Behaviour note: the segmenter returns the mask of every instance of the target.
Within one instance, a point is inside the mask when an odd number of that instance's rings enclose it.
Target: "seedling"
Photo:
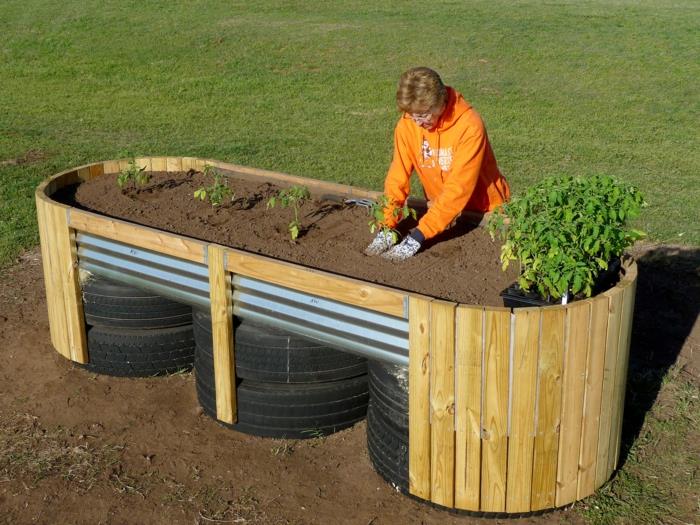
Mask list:
[[[145,171],[146,167],[139,167],[136,163],[135,159],[132,159],[126,168],[120,171],[119,175],[117,177],[117,183],[124,193],[126,184],[131,184],[132,187],[143,186],[150,181],[150,174]]]
[[[399,234],[397,230],[390,228],[385,225],[386,221],[386,213],[389,209],[393,217],[399,222],[409,216],[416,219],[416,210],[408,206],[407,202],[402,206],[398,206],[390,199],[385,195],[381,195],[376,201],[369,205],[369,213],[371,218],[368,224],[371,233],[375,233],[377,230],[382,231],[387,235],[391,236],[395,244],[398,240]]]
[[[281,207],[286,208],[292,205],[294,212],[294,219],[289,223],[288,228],[292,240],[296,240],[302,228],[299,218],[299,208],[306,200],[310,198],[310,191],[304,186],[293,186],[287,189],[281,190],[274,196],[269,199],[267,203],[267,208],[275,207],[278,203]]]
[[[214,184],[209,187],[199,187],[194,193],[194,198],[204,201],[209,200],[214,207],[221,205],[224,201],[226,199],[230,197],[230,200],[235,199],[235,194],[224,182],[224,176],[213,167],[210,165],[205,165],[203,172],[205,176],[212,176],[214,179]]]

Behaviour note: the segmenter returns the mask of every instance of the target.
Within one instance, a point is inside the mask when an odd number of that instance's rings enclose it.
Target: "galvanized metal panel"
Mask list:
[[[402,318],[388,315],[239,275],[234,275],[233,297],[234,315],[322,341],[330,345],[353,353],[402,365],[408,365],[408,315]],[[199,308],[210,309],[209,274],[207,266],[85,233],[77,233],[78,258],[80,267],[101,276],[146,289],[163,296]]]

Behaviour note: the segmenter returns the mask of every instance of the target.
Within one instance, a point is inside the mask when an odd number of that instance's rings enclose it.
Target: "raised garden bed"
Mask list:
[[[388,285],[309,268],[282,255],[264,256],[89,211],[55,201],[54,194],[77,183],[114,174],[127,167],[127,161],[108,161],[70,170],[51,178],[37,189],[37,204],[53,346],[67,358],[84,363],[88,361],[77,265],[90,264],[106,273],[124,274],[162,289],[177,288],[173,293],[195,305],[211,307],[217,419],[234,423],[236,411],[232,314],[268,319],[367,356],[409,366],[409,493],[446,507],[482,512],[515,514],[562,506],[589,495],[609,478],[618,461],[628,353],[637,266],[630,260],[623,261],[622,277],[615,287],[595,297],[567,305],[512,309],[495,306],[493,302],[450,298],[450,294],[409,291],[410,285]],[[203,169],[206,163],[252,181],[306,185],[319,196],[374,198],[371,192],[217,162],[190,158],[149,158],[136,160],[149,171],[179,174]],[[411,263],[428,266],[430,250]],[[347,229],[341,221],[334,238],[342,238]],[[182,275],[194,275],[187,286],[179,286]],[[498,292],[506,286],[483,282]],[[447,287],[457,279],[448,271]],[[115,260],[99,259],[108,251]],[[122,250],[123,265],[114,251]],[[349,213],[362,215],[363,210],[351,209]],[[163,269],[176,273],[154,274]]]

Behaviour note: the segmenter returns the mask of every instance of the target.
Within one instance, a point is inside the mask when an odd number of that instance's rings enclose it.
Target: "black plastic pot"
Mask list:
[[[547,300],[535,293],[529,292],[524,292],[517,284],[513,284],[501,292],[501,296],[505,307],[513,308],[524,307],[546,306],[550,305],[561,304],[561,300]],[[619,280],[619,276],[621,265],[621,261],[619,257],[609,263],[607,270],[600,272],[592,289],[592,295],[596,295],[609,289],[615,285]],[[569,302],[579,299],[578,297],[570,297]]]

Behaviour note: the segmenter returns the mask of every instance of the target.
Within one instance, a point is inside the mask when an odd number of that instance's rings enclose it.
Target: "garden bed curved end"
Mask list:
[[[88,361],[78,268],[77,235],[86,233],[205,266],[214,341],[217,418],[233,424],[236,416],[232,314],[236,309],[232,284],[238,275],[309,294],[310,300],[325,301],[391,317],[406,323],[406,356],[387,353],[409,367],[409,493],[447,508],[490,513],[520,514],[564,506],[591,494],[608,480],[618,463],[637,268],[632,258],[623,261],[622,278],[615,287],[593,298],[564,305],[513,309],[459,304],[347,278],[73,208],[56,202],[50,196],[62,187],[126,168],[128,160],[100,162],[69,170],[47,180],[37,188],[36,199],[52,344],[64,357],[84,364]],[[312,190],[351,197],[376,198],[375,192],[213,161],[186,157],[153,157],[136,159],[137,164],[153,171],[201,170],[207,164],[240,175],[274,181],[279,184],[304,184]]]

